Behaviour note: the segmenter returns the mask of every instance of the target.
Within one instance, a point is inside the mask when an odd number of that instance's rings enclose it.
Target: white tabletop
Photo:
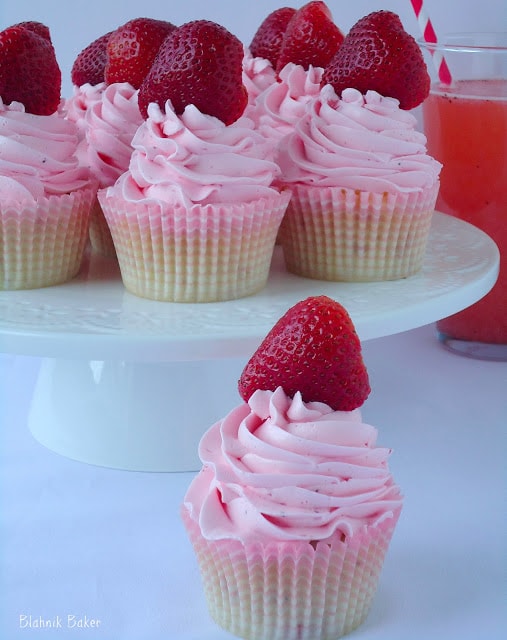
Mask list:
[[[233,638],[213,624],[207,613],[196,562],[179,517],[179,506],[193,473],[147,473],[122,471],[91,466],[61,457],[35,442],[25,423],[39,359],[0,354],[0,380],[2,548],[0,637],[9,639],[77,637],[106,640],[225,640]],[[404,510],[390,548],[371,613],[364,625],[348,637],[359,640],[502,639],[507,629],[505,610],[506,582],[505,453],[507,417],[507,363],[475,361],[448,353],[438,344],[432,325],[404,333],[365,342],[364,353],[374,391],[362,411],[366,420],[380,428],[379,443],[394,448],[390,466],[405,495]],[[55,628],[38,629],[39,619],[53,621]],[[231,360],[231,371],[237,372],[238,362]],[[235,385],[233,375],[223,386]]]

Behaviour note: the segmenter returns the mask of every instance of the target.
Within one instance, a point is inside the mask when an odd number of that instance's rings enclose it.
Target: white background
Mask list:
[[[67,96],[71,90],[70,71],[73,60],[80,51],[95,38],[133,18],[143,16],[163,19],[179,24],[192,20],[204,18],[213,20],[223,25],[248,45],[257,27],[267,14],[281,6],[301,7],[305,1],[284,2],[273,0],[141,0],[75,0],[0,0],[0,26],[4,28],[22,20],[39,20],[49,26],[63,75],[63,91]],[[424,0],[437,32],[507,30],[507,10],[505,0]],[[419,35],[418,25],[409,0],[386,0],[378,3],[371,0],[329,0],[327,4],[332,12],[335,21],[345,33],[360,18],[373,10],[384,9],[393,11],[399,15],[406,30],[415,36]]]
[[[217,628],[208,617],[194,557],[178,516],[178,509],[192,474],[145,474],[98,468],[64,459],[41,446],[31,436],[25,424],[39,361],[0,354],[0,448],[1,556],[0,637],[7,640],[73,637],[102,640],[228,640],[233,637]],[[372,612],[364,625],[349,637],[359,640],[495,640],[506,637],[505,599],[506,575],[505,463],[507,412],[507,364],[467,360],[445,352],[436,341],[433,326],[365,344],[365,356],[374,391],[364,408],[365,419],[380,428],[380,444],[394,447],[391,468],[405,495],[405,507],[386,562]],[[49,25],[64,77],[64,95],[70,92],[70,68],[77,53],[97,36],[139,15],[167,19],[177,24],[202,17],[218,21],[248,43],[262,18],[280,5],[272,0],[118,0],[0,0],[0,28],[25,20],[39,20]],[[506,0],[425,0],[438,32],[507,29]],[[344,31],[366,13],[382,8],[398,12],[408,32],[419,34],[409,1],[329,0],[334,18]],[[100,619],[102,626],[97,631],[20,629],[19,615],[50,617],[74,615]],[[224,368],[224,392],[234,398],[234,382],[244,363],[234,361]]]

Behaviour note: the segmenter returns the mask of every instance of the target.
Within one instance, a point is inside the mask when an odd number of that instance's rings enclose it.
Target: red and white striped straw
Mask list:
[[[437,37],[431,21],[425,9],[423,0],[410,0],[415,13],[423,39],[426,43],[438,45]],[[433,60],[440,82],[445,85],[452,85],[452,77],[446,61],[444,57],[440,51],[434,48],[430,48]]]

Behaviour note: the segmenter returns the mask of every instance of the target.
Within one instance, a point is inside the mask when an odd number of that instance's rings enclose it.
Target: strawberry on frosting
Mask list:
[[[264,339],[243,370],[238,385],[240,395],[247,402],[256,390],[274,390],[280,385],[290,397],[299,392],[305,402],[319,401],[328,404],[332,409],[349,411],[360,407],[369,395],[370,389],[368,375],[362,358],[360,342],[351,319],[345,308],[327,296],[313,296],[294,305],[281,317]]]
[[[171,22],[150,18],[140,17],[129,21],[115,29],[107,40],[106,48],[107,52],[104,73],[104,78],[107,84],[129,82],[135,89],[139,88],[150,69],[161,46],[167,35],[176,28]]]
[[[61,73],[50,37],[49,30],[46,26],[36,22],[24,22],[10,27],[0,32],[0,96],[6,105],[16,102],[23,104],[27,113],[38,115],[49,115],[57,111],[61,100]]]
[[[429,93],[430,79],[421,51],[413,37],[405,31],[399,17],[394,13],[387,11],[376,11],[362,18],[352,27],[342,44],[326,66],[322,82],[331,84],[339,95],[344,89],[354,88],[364,93],[369,90],[374,90],[384,96],[398,99],[401,109],[412,109],[422,103]]]
[[[186,493],[184,506],[206,540],[238,540],[244,544],[261,540],[276,541],[327,541],[352,538],[357,533],[397,517],[402,503],[402,496],[388,468],[389,449],[377,446],[377,429],[363,421],[360,409],[370,390],[358,337],[349,315],[341,304],[325,296],[314,296],[301,301],[289,309],[273,327],[246,365],[239,381],[239,390],[244,401],[205,433],[198,446],[203,466]]]
[[[208,20],[196,20],[182,25],[171,32],[165,39],[149,72],[140,87],[139,96],[139,103],[142,114],[147,117],[149,104],[155,102],[163,109],[168,99],[177,114],[181,114],[187,105],[195,105],[202,113],[219,118],[227,125],[233,123],[243,114],[248,102],[247,90],[242,83],[244,48],[240,40],[221,25]]]
[[[32,202],[44,197],[72,192],[89,184],[89,172],[80,165],[76,154],[78,141],[78,129],[76,124],[65,119],[60,107],[61,74],[51,40],[49,30],[44,24],[32,21],[27,21],[5,29],[0,34],[0,184],[2,192],[2,201],[11,203]]]

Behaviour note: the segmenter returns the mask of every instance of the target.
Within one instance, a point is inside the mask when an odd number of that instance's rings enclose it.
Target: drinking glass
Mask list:
[[[443,163],[440,191],[436,207],[439,211],[453,215],[472,224],[486,232],[496,243],[500,252],[500,271],[498,279],[492,290],[483,298],[463,311],[438,321],[436,325],[440,341],[450,350],[466,356],[485,359],[507,361],[507,33],[462,33],[446,35],[439,44],[419,43],[425,55],[428,68],[434,75],[429,96],[423,103],[422,110],[428,153]],[[438,81],[437,64],[442,56],[450,70],[452,81],[449,86]]]

